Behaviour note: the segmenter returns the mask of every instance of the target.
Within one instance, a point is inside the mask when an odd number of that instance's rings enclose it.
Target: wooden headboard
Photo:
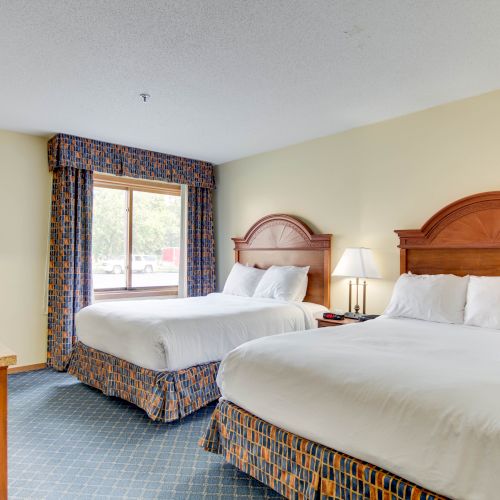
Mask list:
[[[400,271],[418,274],[452,274],[463,276],[468,274],[482,276],[500,276],[500,190],[478,194],[461,199],[445,207],[428,220],[421,229],[409,230],[395,230],[400,239]]]
[[[310,266],[308,277],[308,288],[305,300],[330,307],[330,292],[331,234],[315,234],[305,223],[294,217],[282,214],[276,214],[267,216],[259,220],[251,227],[243,238],[232,238],[235,245],[235,261],[245,265],[251,265],[265,270],[272,265]]]

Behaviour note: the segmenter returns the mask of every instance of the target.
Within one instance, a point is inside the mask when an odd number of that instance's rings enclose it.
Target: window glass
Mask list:
[[[134,190],[133,195],[132,240],[133,263],[131,287],[177,286],[179,282],[179,272],[181,225],[181,197],[163,194]]]
[[[92,254],[93,283],[94,289],[126,288],[126,252],[127,230],[127,190],[95,187],[93,195]]]
[[[116,178],[109,176],[100,176],[96,174],[94,189],[92,258],[93,264],[93,283],[95,292],[109,293],[120,292],[121,296],[135,295],[142,290],[144,295],[153,294],[176,293],[179,281],[179,272],[181,253],[181,214],[182,208],[180,187],[173,185],[160,185],[124,178]]]

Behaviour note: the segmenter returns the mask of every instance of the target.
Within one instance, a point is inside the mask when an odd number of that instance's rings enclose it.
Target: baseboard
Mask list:
[[[14,366],[9,368],[8,370],[8,374],[14,374],[16,373],[32,371],[44,369],[47,367],[47,363],[37,363],[39,364],[35,364],[20,366]]]

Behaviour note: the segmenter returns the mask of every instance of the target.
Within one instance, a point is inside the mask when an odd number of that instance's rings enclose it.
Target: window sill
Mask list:
[[[164,288],[159,288],[124,290],[102,290],[94,291],[94,297],[96,301],[105,300],[128,299],[155,297],[178,297],[178,287],[168,287]]]

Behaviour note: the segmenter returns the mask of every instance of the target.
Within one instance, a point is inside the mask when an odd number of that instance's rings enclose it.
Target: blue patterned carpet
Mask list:
[[[197,442],[207,426],[214,404],[178,422],[169,424],[158,424],[149,420],[143,411],[123,401],[105,396],[66,374],[44,370],[9,376],[9,479],[11,499],[95,499],[99,498],[156,499],[254,499],[280,498],[277,494],[224,462],[220,457],[206,452],[197,446]]]

